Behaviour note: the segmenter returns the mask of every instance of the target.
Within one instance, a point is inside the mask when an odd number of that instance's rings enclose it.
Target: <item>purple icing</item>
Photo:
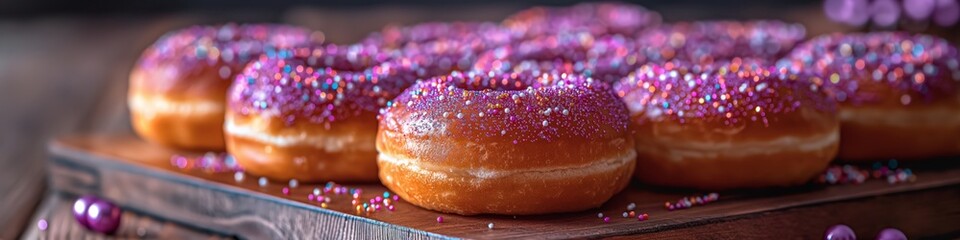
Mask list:
[[[614,89],[624,100],[633,115],[642,114],[650,118],[666,117],[683,123],[690,119],[701,121],[722,123],[726,125],[740,125],[750,121],[758,121],[768,125],[777,121],[769,115],[793,112],[802,107],[806,107],[828,112],[836,112],[836,104],[823,94],[811,89],[811,85],[798,80],[805,78],[803,75],[789,74],[779,71],[760,60],[746,60],[734,59],[734,61],[710,64],[691,64],[679,61],[673,61],[662,64],[651,64],[645,65],[615,85]]]
[[[661,15],[638,5],[619,3],[583,3],[568,7],[535,7],[513,14],[502,22],[505,26],[521,35],[534,38],[545,35],[550,35],[565,32],[588,32],[595,35],[618,34],[624,34],[631,35],[650,27],[659,25],[662,21]]]
[[[469,42],[476,42],[481,41],[492,44],[507,44],[515,38],[512,32],[493,23],[483,22],[455,22],[451,23],[435,22],[429,22],[410,26],[389,26],[378,32],[372,33],[360,42],[364,44],[376,46],[382,48],[402,48],[411,43],[420,44],[440,40],[455,40]]]
[[[443,76],[420,82],[405,91],[389,106],[380,111],[381,127],[411,134],[418,134],[418,123],[456,122],[457,128],[465,131],[450,131],[445,134],[473,139],[482,138],[512,138],[514,143],[550,141],[559,138],[571,138],[594,139],[622,135],[627,131],[627,113],[624,106],[609,89],[608,85],[577,75],[563,74],[559,75],[499,74],[470,72],[466,73],[455,72],[450,75]]]
[[[779,67],[788,69],[792,72],[807,72],[818,77],[809,78],[811,82],[821,87],[838,101],[856,104],[869,104],[887,102],[899,102],[905,105],[923,100],[927,102],[935,100],[948,98],[956,94],[958,81],[960,77],[960,61],[957,48],[949,44],[946,40],[927,35],[913,35],[895,32],[861,33],[823,35],[799,45],[788,57],[777,63]],[[890,100],[891,93],[894,97]]]
[[[802,25],[773,21],[758,20],[741,22],[735,21],[707,21],[684,23],[676,23],[659,27],[642,33],[637,36],[637,42],[639,59],[646,59],[652,62],[661,62],[677,59],[700,63],[708,63],[713,61],[728,60],[738,57],[774,60],[788,53],[793,46],[805,38],[805,29]]]
[[[231,24],[216,26],[197,25],[171,32],[163,36],[143,53],[138,63],[141,68],[150,68],[159,65],[174,65],[180,74],[188,74],[197,72],[205,68],[214,67],[222,65],[228,68],[218,70],[222,79],[228,79],[248,63],[263,54],[273,55],[279,49],[311,43],[319,43],[323,41],[322,34],[312,32],[307,29],[283,25],[265,24]]]
[[[266,113],[273,116],[282,117],[289,126],[300,119],[316,124],[324,124],[329,127],[329,123],[365,114],[373,115],[416,79],[409,64],[405,64],[395,61],[398,54],[394,51],[381,51],[377,48],[360,45],[341,46],[334,45],[301,47],[279,51],[273,56],[265,55],[253,62],[237,77],[229,95],[230,109],[241,114]]]
[[[596,37],[586,32],[567,33],[547,35],[491,50],[481,55],[474,66],[474,71],[501,73],[525,73],[533,75],[538,75],[546,73],[571,73],[580,74],[606,82],[615,82],[643,63],[643,59],[638,59],[630,54],[634,48],[633,41],[618,35],[612,35]]]
[[[363,40],[364,44],[387,49],[399,49],[402,53],[402,59],[398,60],[413,65],[419,78],[427,78],[447,74],[453,71],[470,70],[479,53],[493,48],[508,44],[515,39],[512,32],[493,23],[479,22],[465,22],[443,23],[432,22],[403,27],[387,27],[383,30],[372,34]]]

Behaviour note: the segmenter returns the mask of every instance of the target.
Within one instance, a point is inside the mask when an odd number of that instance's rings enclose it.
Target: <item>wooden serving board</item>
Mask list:
[[[675,237],[707,236],[717,238],[768,237],[791,237],[819,238],[827,226],[840,223],[851,225],[863,238],[871,238],[881,227],[898,227],[910,236],[960,236],[960,165],[960,161],[939,160],[910,165],[918,177],[917,182],[893,184],[878,180],[869,180],[863,184],[826,186],[814,185],[786,189],[721,192],[719,201],[683,210],[667,211],[663,204],[688,196],[705,194],[701,192],[658,189],[634,183],[599,209],[576,213],[535,216],[461,216],[428,211],[401,201],[394,203],[396,210],[357,214],[349,195],[333,195],[328,208],[323,208],[315,201],[308,201],[307,196],[318,184],[301,183],[286,196],[280,192],[288,183],[273,183],[260,187],[255,176],[248,176],[241,182],[235,181],[233,173],[217,173],[179,169],[169,163],[172,155],[197,155],[201,153],[178,152],[152,145],[132,136],[66,136],[49,144],[53,157],[48,167],[51,187],[55,190],[75,195],[92,193],[112,201],[126,209],[218,233],[253,239],[276,238],[288,239],[305,238],[415,239],[444,238],[584,238],[626,236]],[[378,184],[345,184],[350,187],[363,189],[363,201],[388,190]],[[648,213],[651,219],[644,221],[620,216],[630,202],[636,203],[638,213]],[[596,216],[601,212],[612,218],[607,224]],[[436,221],[438,216],[445,218],[443,224]],[[494,223],[494,229],[488,229],[488,223]]]

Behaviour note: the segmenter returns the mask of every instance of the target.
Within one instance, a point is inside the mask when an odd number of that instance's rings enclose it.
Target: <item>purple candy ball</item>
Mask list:
[[[893,228],[888,228],[881,230],[876,239],[879,240],[907,240],[907,238],[905,234],[901,231],[897,229]]]
[[[900,8],[896,1],[892,0],[876,0],[871,4],[872,19],[874,23],[880,26],[890,26],[895,24],[899,18],[900,12]]]
[[[829,228],[826,232],[824,238],[826,240],[856,240],[856,236],[854,231],[849,227],[845,225],[839,224],[840,225],[835,225]]]
[[[90,226],[88,222],[86,217],[87,215],[87,211],[90,205],[99,200],[96,196],[90,195],[84,195],[76,200],[73,206],[73,215],[79,224],[84,227],[89,228]]]
[[[915,20],[923,20],[929,18],[933,12],[935,7],[935,0],[904,0],[903,3],[904,11],[906,15]]]
[[[960,18],[960,4],[958,4],[957,0],[937,0],[936,9],[933,16],[933,20],[936,24],[944,27],[948,27],[953,25],[957,23]]]
[[[826,14],[831,20],[852,25],[861,25],[867,22],[871,16],[868,12],[864,10],[870,6],[866,0],[826,0],[824,3],[824,10]]]
[[[116,231],[120,224],[122,214],[120,208],[107,201],[100,200],[95,202],[88,207],[86,218],[87,221],[91,230],[106,234],[110,234]]]

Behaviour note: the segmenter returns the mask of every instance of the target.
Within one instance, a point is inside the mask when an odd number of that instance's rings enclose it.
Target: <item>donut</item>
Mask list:
[[[777,187],[804,184],[824,170],[835,156],[839,145],[839,122],[835,103],[827,96],[802,80],[806,76],[787,73],[786,69],[776,69],[762,60],[736,58],[732,61],[709,64],[694,64],[678,61],[644,65],[615,85],[614,90],[628,106],[632,128],[636,139],[637,161],[636,179],[644,183],[660,186],[712,190]]]
[[[535,7],[518,12],[506,18],[501,24],[523,37],[530,38],[566,32],[588,32],[594,35],[622,34],[631,36],[647,28],[661,24],[662,18],[659,13],[647,9],[638,5],[622,3],[583,3],[572,6],[566,7]]]
[[[640,59],[646,59],[652,62],[662,63],[674,59],[690,62],[701,63],[708,63],[720,60],[731,60],[737,57],[760,59],[775,61],[784,56],[798,43],[805,39],[805,28],[800,24],[783,22],[772,20],[754,20],[752,21],[711,21],[683,22],[663,25],[648,30],[636,35],[637,45],[642,47],[636,51]]]
[[[194,26],[168,33],[144,51],[131,72],[128,99],[133,127],[137,134],[149,141],[174,148],[204,150],[222,150],[224,146],[223,128],[226,93],[233,77],[249,62],[264,53],[272,54],[278,49],[314,42],[322,42],[322,34],[297,27],[280,25],[258,24],[241,25],[228,24],[220,26]]]
[[[627,129],[627,113],[624,104],[620,102],[607,85],[579,75],[551,74],[546,75],[469,73],[455,73],[418,82],[381,111],[377,143],[380,180],[384,185],[407,201],[421,207],[438,211],[465,215],[486,214],[521,215],[579,211],[599,206],[627,185],[635,165],[633,140]]]
[[[295,180],[309,182],[325,180],[355,182],[377,181],[377,174],[375,140],[377,133],[377,111],[415,81],[412,71],[392,61],[392,54],[373,48],[358,45],[340,46],[331,44],[324,46],[305,46],[279,51],[275,54],[262,56],[237,76],[229,93],[224,129],[226,137],[227,149],[246,172],[276,180]]]
[[[476,61],[472,70],[482,72],[507,73],[528,73],[534,75],[545,73],[568,73],[579,74],[609,83],[616,82],[647,60],[636,58],[637,54],[631,54],[636,48],[632,41],[620,35],[595,36],[586,32],[547,35],[490,50],[480,55]]]
[[[515,33],[494,23],[484,22],[429,22],[408,26],[388,25],[380,31],[371,33],[360,42],[363,44],[372,45],[384,49],[399,49],[403,48],[409,44],[419,44],[431,42],[439,40],[457,40],[466,42],[505,43],[512,41],[515,37]]]
[[[453,71],[465,71],[470,70],[478,55],[486,50],[505,45],[513,41],[512,32],[493,23],[481,22],[461,22],[447,23],[429,22],[406,27],[390,26],[379,32],[373,33],[361,42],[384,49],[400,49],[404,62],[413,66],[417,71],[418,77],[425,79],[436,76],[448,74]]]
[[[872,161],[892,158],[908,160],[927,159],[960,153],[960,120],[960,66],[957,48],[944,40],[933,36],[891,32],[861,33],[823,35],[802,44],[778,65],[794,72],[806,71],[819,77],[809,79],[840,103],[841,143],[839,159],[851,161]]]

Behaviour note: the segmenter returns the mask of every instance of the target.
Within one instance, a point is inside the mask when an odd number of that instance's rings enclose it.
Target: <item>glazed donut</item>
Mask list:
[[[506,18],[501,24],[524,37],[533,38],[565,32],[587,32],[595,35],[622,34],[631,36],[647,28],[661,24],[662,18],[659,13],[647,9],[639,5],[620,3],[583,3],[568,7],[535,7],[518,12]]]
[[[227,24],[220,26],[194,26],[169,33],[145,50],[131,73],[128,100],[134,130],[144,139],[167,146],[186,149],[223,150],[224,143],[222,130],[226,93],[232,78],[251,60],[263,53],[270,53],[278,49],[313,42],[322,42],[322,34],[297,27],[264,24],[246,25]]]
[[[863,34],[838,34],[822,36],[801,45],[787,58],[777,63],[796,72],[806,71],[819,76],[810,80],[840,103],[841,133],[841,146],[839,156],[842,160],[863,161],[890,159],[923,159],[960,153],[960,81],[960,66],[957,48],[942,39],[926,35],[912,35],[905,33],[880,32]]]
[[[788,23],[771,20],[757,20],[753,21],[707,21],[674,23],[650,29],[637,35],[637,41],[639,58],[659,63],[675,59],[679,59],[683,61],[708,64],[714,61],[730,60],[735,57],[758,58],[774,61],[787,54],[794,46],[805,38],[805,29],[802,24]]]
[[[760,188],[803,184],[824,170],[835,156],[839,143],[839,124],[835,104],[825,94],[811,89],[810,85],[797,80],[804,76],[784,73],[765,65],[762,60],[742,60],[736,57],[732,62],[697,65],[677,61],[645,65],[615,85],[615,90],[626,103],[631,114],[631,124],[635,133],[638,165],[635,177],[645,183],[662,186],[715,190],[739,188]]]
[[[237,77],[229,93],[228,106],[224,128],[228,151],[247,172],[277,180],[295,180],[310,182],[323,180],[356,182],[375,181],[377,177],[375,139],[377,132],[377,110],[415,81],[411,70],[393,65],[389,55],[376,49],[357,45],[347,46],[328,45],[301,47],[280,51],[272,55],[264,55],[250,65]]]
[[[582,75],[608,83],[614,83],[644,63],[646,59],[637,59],[635,54],[631,54],[635,49],[634,42],[620,35],[595,36],[586,32],[578,33],[565,33],[543,36],[490,50],[480,55],[476,61],[473,70],[480,72],[507,73],[525,73],[535,75],[546,73],[572,73]]]
[[[483,214],[502,214],[521,215],[579,211],[599,206],[627,185],[635,165],[633,140],[627,129],[627,114],[625,106],[616,97],[607,85],[576,75],[545,75],[455,73],[420,82],[404,92],[389,106],[381,110],[377,146],[381,183],[411,203],[432,210],[466,215]]]

